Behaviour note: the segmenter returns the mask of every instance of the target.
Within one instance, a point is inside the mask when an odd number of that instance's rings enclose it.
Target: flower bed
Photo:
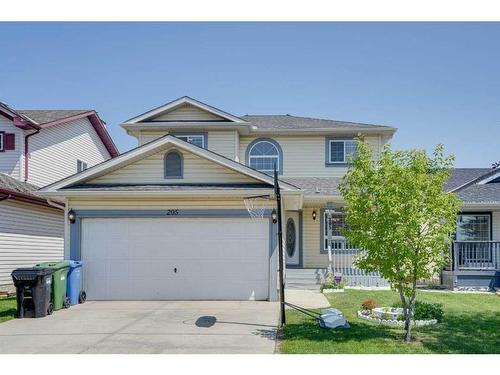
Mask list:
[[[385,319],[373,313],[369,310],[360,310],[357,312],[358,318],[374,323],[390,326],[404,327],[404,320],[390,319]],[[424,326],[433,325],[439,322],[435,319],[428,320],[411,320],[411,324],[414,326]],[[387,309],[393,309],[392,307]]]

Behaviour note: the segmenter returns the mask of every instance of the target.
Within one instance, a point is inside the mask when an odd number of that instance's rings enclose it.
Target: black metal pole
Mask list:
[[[280,189],[278,179],[278,175],[275,164],[274,169],[274,187],[277,204],[278,245],[278,258],[279,287],[280,309],[280,328],[286,324],[285,309],[284,279],[283,251],[282,219],[282,215],[281,198]]]

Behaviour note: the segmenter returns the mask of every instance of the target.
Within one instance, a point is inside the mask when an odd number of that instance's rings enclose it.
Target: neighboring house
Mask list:
[[[454,288],[469,287],[493,288],[500,287],[500,169],[468,168],[457,168],[453,172],[445,188],[451,192],[455,192],[463,202],[462,209],[457,218],[457,229],[451,251],[450,264],[443,272],[442,279],[444,285]]]
[[[251,219],[242,200],[246,197],[273,193],[272,169],[275,163],[279,169],[284,207],[283,225],[286,231],[286,264],[288,269],[323,269],[329,264],[325,246],[324,211],[327,203],[332,203],[338,213],[334,221],[336,232],[342,223],[342,200],[337,185],[346,171],[348,155],[355,153],[356,145],[355,137],[359,135],[369,142],[376,155],[397,129],[393,127],[280,115],[249,115],[238,117],[188,97],[183,97],[124,122],[122,126],[129,134],[137,138],[139,147],[106,162],[46,187],[40,191],[43,196],[66,201],[71,220],[67,222],[66,257],[84,260],[84,286],[90,299],[242,299],[275,300],[277,296],[277,271],[276,226],[270,219],[275,200],[261,201],[267,210],[263,219]]]
[[[0,289],[10,288],[12,281],[10,274],[14,268],[32,265],[37,262],[63,258],[64,238],[64,203],[40,197],[36,192],[39,187],[49,184],[118,155],[117,150],[97,113],[92,110],[15,110],[0,102]]]

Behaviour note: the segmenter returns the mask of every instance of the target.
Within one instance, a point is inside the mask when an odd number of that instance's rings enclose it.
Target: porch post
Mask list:
[[[453,243],[452,241],[453,257],[453,262],[454,266],[452,270],[455,271],[457,271],[459,266],[458,251],[458,244],[454,241]]]

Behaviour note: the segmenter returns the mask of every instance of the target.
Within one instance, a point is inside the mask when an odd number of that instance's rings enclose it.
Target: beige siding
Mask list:
[[[77,160],[81,160],[87,163],[89,167],[111,158],[109,154],[95,130],[87,118],[83,118],[74,121],[44,129],[39,133],[29,139],[29,149],[30,153],[29,166],[29,182],[39,186],[44,186],[68,176],[77,172]]]
[[[187,152],[180,151],[183,155],[183,179],[164,179],[164,156],[167,150],[164,150],[155,154],[103,176],[90,181],[90,183],[238,183],[257,182],[254,179]]]
[[[205,111],[190,104],[184,104],[180,106],[168,111],[161,114],[153,118],[154,121],[215,121],[224,121],[224,119],[220,117],[209,112]]]
[[[13,122],[2,116],[0,116],[0,132],[15,133],[15,150],[0,152],[0,172],[8,175],[16,179],[23,179],[22,172],[23,174],[22,160],[21,156],[24,149],[23,131],[13,125]]]
[[[236,156],[236,150],[238,138],[238,132],[235,130],[228,131],[208,131],[208,149],[214,152],[224,156],[233,160],[235,160]]]
[[[238,134],[236,130],[229,130],[227,131],[208,131],[207,136],[207,144],[209,150],[224,156],[233,160],[235,160],[237,153]],[[169,133],[168,131],[142,131],[139,136],[139,145],[145,144],[161,137]],[[193,131],[193,133],[199,133],[199,131]]]
[[[58,260],[63,258],[64,232],[64,216],[63,211],[29,204],[3,200],[0,204],[0,286],[11,284],[11,273],[14,268],[32,266],[41,261]]]
[[[342,177],[346,172],[346,167],[325,167],[325,136],[304,136],[280,136],[268,137],[278,142],[283,152],[283,177]],[[246,164],[246,153],[248,146],[251,142],[260,137],[251,136],[247,137],[240,137],[240,161]],[[375,154],[377,154],[381,144],[379,136],[373,137],[365,137],[366,141],[369,142]]]
[[[328,256],[320,253],[320,226],[321,222],[320,215],[320,206],[316,207],[304,207],[303,212],[303,264],[304,268],[322,268],[328,266]],[[316,220],[312,219],[312,211],[316,211],[317,215]]]

